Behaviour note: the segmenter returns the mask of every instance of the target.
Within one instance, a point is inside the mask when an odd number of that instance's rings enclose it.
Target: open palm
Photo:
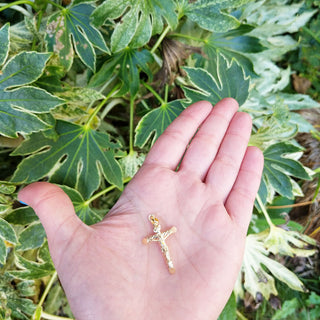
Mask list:
[[[230,295],[241,265],[246,233],[250,219],[254,199],[260,182],[263,160],[260,150],[247,146],[251,131],[251,118],[246,114],[237,112],[238,104],[232,99],[224,99],[213,108],[208,102],[199,102],[187,108],[167,129],[155,143],[142,167],[125,189],[119,200],[102,222],[92,226],[86,226],[76,217],[71,201],[58,186],[43,182],[31,184],[20,192],[19,199],[33,207],[46,229],[50,251],[60,279],[77,320],[166,319],[216,319]],[[177,232],[166,239],[176,272],[172,276],[168,271],[166,261],[161,253],[159,242],[152,242],[146,245],[142,243],[143,238],[153,233],[153,227],[148,218],[151,213],[159,219],[163,232],[175,225]]]

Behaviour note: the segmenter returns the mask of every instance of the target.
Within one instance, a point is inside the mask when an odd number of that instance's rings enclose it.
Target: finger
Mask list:
[[[174,120],[157,140],[151,149],[145,161],[145,164],[153,164],[166,167],[172,170],[176,169],[185,151],[187,146],[198,128],[208,115],[212,109],[212,105],[208,102],[204,101],[200,101],[190,106],[186,109]]]
[[[46,182],[37,182],[27,186],[19,192],[18,199],[33,208],[45,229],[49,244],[53,245],[61,248],[61,244],[68,242],[78,229],[84,225],[75,213],[73,205],[70,199],[60,187]]]
[[[206,176],[205,182],[212,187],[219,196],[225,201],[237,177],[244,155],[246,151],[251,132],[252,123],[251,118],[248,114],[239,112],[233,118],[222,142],[219,150]]]
[[[179,170],[181,170],[192,172],[203,181],[211,164],[215,157],[220,146],[220,144],[229,126],[230,122],[238,108],[238,104],[233,98],[225,98],[215,105],[210,114],[200,128],[192,140],[183,159]]]
[[[231,217],[241,226],[246,230],[247,230],[251,217],[252,210],[255,198],[259,188],[263,167],[264,158],[261,150],[255,147],[248,147],[239,172],[238,176],[232,189],[225,203],[225,206]]]

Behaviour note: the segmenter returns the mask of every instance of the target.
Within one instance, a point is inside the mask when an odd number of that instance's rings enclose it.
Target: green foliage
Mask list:
[[[261,294],[267,301],[271,295],[283,294],[278,288],[282,286],[307,297],[305,303],[293,296],[286,298],[281,310],[270,312],[271,319],[294,318],[293,306],[314,320],[319,312],[319,297],[313,290],[310,294],[302,293],[307,285],[285,266],[285,257],[309,257],[315,253],[314,242],[302,234],[303,226],[293,221],[286,222],[280,214],[266,209],[268,204],[281,201],[292,204],[297,196],[303,195],[300,184],[313,178],[314,173],[299,162],[304,151],[294,140],[297,133],[315,131],[314,127],[296,112],[302,109],[320,107],[309,95],[292,93],[288,88],[292,71],[286,59],[289,55],[295,69],[304,76],[311,70],[312,87],[310,93],[316,98],[319,68],[318,49],[319,2],[313,1],[295,3],[279,0],[200,0],[196,1],[178,0],[125,0],[115,1],[75,0],[69,5],[62,5],[60,0],[35,1],[32,10],[22,1],[0,5],[0,179],[5,180],[0,182],[0,319],[39,319],[46,313],[72,317],[62,290],[55,278],[56,273],[49,255],[45,232],[36,215],[29,207],[21,207],[16,201],[16,192],[27,183],[39,180],[47,180],[59,184],[69,196],[80,219],[89,225],[100,221],[117,200],[125,183],[131,179],[142,164],[149,149],[164,130],[190,103],[207,100],[214,104],[225,97],[233,97],[239,102],[241,111],[248,112],[253,120],[253,129],[250,145],[257,146],[263,150],[265,158],[263,176],[248,237],[244,261],[235,290],[219,319],[236,319],[237,297],[244,297],[244,290],[255,298]],[[297,49],[303,58],[298,60],[288,53]],[[301,40],[292,35],[300,29]],[[46,285],[48,296],[41,296]],[[289,231],[274,224],[283,224]]]

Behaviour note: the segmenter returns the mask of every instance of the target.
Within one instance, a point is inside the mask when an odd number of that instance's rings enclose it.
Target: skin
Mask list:
[[[46,231],[51,255],[72,310],[77,320],[167,319],[178,320],[216,319],[229,298],[241,266],[247,229],[250,221],[253,204],[260,182],[263,165],[263,155],[259,149],[247,146],[251,132],[251,119],[248,114],[237,112],[238,106],[236,100],[227,97],[214,106],[204,101],[191,105],[173,122],[157,140],[139,171],[126,187],[120,198],[104,220],[92,226],[86,226],[77,217],[70,199],[58,186],[44,182],[33,183],[19,192],[19,199],[32,207],[39,217]],[[175,269],[175,274],[170,274],[158,243],[154,242],[144,245],[141,240],[153,233],[153,227],[147,217],[153,213],[159,220],[163,231],[175,226],[178,231],[166,240]]]

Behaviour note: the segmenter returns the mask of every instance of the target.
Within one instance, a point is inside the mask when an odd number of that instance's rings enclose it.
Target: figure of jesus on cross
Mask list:
[[[155,234],[150,236],[143,239],[143,244],[147,244],[152,241],[158,241],[160,245],[161,249],[162,252],[166,260],[168,267],[170,273],[173,274],[175,273],[175,269],[169,253],[169,249],[165,241],[169,236],[177,231],[177,227],[173,227],[168,230],[164,232],[161,232],[161,227],[159,223],[159,221],[154,215],[150,215],[149,218],[150,222],[152,223],[154,227],[153,230]]]

